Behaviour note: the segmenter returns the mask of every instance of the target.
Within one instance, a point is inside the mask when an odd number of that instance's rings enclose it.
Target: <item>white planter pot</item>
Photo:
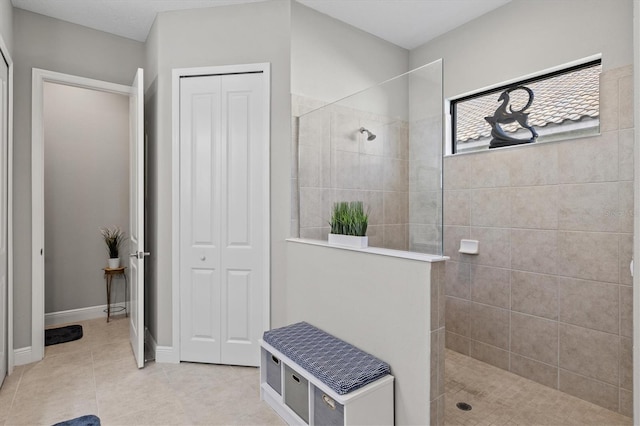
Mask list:
[[[115,269],[120,267],[120,258],[109,258],[108,261],[108,267],[112,269]]]
[[[368,247],[368,236],[354,236],[338,234],[331,234],[331,232],[328,236],[328,243],[331,245],[337,245],[358,248],[364,248]]]

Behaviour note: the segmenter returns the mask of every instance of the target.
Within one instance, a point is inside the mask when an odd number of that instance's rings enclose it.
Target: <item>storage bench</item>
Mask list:
[[[305,322],[302,322],[265,332],[261,344],[261,396],[288,424],[325,425],[337,425],[394,424],[393,377],[390,373],[389,365],[367,353]]]

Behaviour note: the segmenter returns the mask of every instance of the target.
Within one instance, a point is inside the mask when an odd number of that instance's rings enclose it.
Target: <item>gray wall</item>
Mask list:
[[[13,207],[14,223],[14,348],[31,346],[31,71],[33,67],[122,84],[130,84],[138,67],[142,66],[144,58],[144,44],[22,10],[14,9],[14,140],[14,203]]]
[[[407,50],[380,39],[294,1],[291,12],[291,92],[297,95],[326,102],[332,102],[408,71],[409,55]]]
[[[102,268],[106,266],[108,255],[103,239],[98,231],[100,227],[117,225],[128,234],[129,224],[129,190],[128,185],[129,163],[129,100],[127,96],[50,83],[44,83],[44,116],[45,188],[45,313],[102,305],[106,303]],[[124,300],[123,280],[114,280],[114,291],[120,301]],[[127,260],[126,246],[122,246],[121,259]]]
[[[155,260],[158,243],[157,225],[158,163],[158,151],[157,140],[158,125],[157,121],[159,104],[157,89],[158,48],[159,38],[157,21],[154,21],[145,45],[145,104],[144,108],[146,156],[146,192],[147,196],[145,210],[145,249],[152,254],[145,259],[145,277],[146,281],[145,294],[145,324],[152,336],[157,336],[158,296],[157,264]]]
[[[632,0],[514,0],[508,4],[482,16],[410,52],[411,69],[444,57],[445,97],[454,96],[552,67],[597,53],[603,52],[603,70],[612,69],[632,63]]]
[[[10,0],[0,0],[0,34],[4,40],[5,44],[6,44],[10,54],[13,55],[13,8]]]
[[[158,61],[149,66],[148,81],[157,80],[157,88],[147,89],[147,107],[157,112],[146,116],[154,128],[148,129],[152,175],[156,186],[149,189],[151,233],[156,233],[157,238],[151,247],[150,275],[155,278],[152,292],[157,304],[150,306],[150,322],[155,328],[152,332],[159,345],[172,346],[172,213],[172,177],[171,70],[175,68],[271,62],[271,313],[273,326],[283,325],[285,321],[285,240],[289,235],[290,201],[289,185],[290,161],[290,10],[288,1],[268,1],[259,3],[163,13],[159,14],[148,42],[151,51],[146,53],[148,62]]]

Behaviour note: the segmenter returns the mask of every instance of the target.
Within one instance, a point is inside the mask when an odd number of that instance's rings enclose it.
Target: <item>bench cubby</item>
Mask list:
[[[337,426],[344,425],[394,425],[394,377],[390,374],[386,374],[362,386],[350,391],[339,388],[340,394],[292,359],[265,341],[261,340],[260,394],[262,399],[270,405],[289,425]],[[330,366],[339,370],[341,365]],[[316,359],[309,360],[313,365]]]

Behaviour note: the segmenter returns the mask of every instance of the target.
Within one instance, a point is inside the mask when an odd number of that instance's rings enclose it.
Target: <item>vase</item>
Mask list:
[[[108,261],[108,267],[111,269],[115,269],[120,267],[120,258],[109,258]]]
[[[368,236],[356,236],[337,234],[331,234],[331,232],[328,236],[328,243],[331,245],[336,245],[357,248],[364,248],[368,247]]]

